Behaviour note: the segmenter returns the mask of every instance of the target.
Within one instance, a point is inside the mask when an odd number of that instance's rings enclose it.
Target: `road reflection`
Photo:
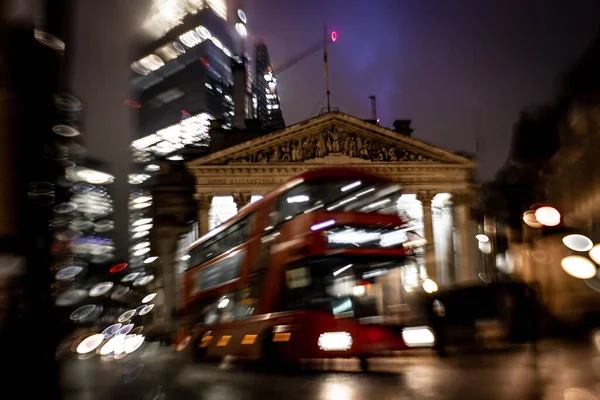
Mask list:
[[[353,387],[353,382],[347,379],[342,380],[344,381],[339,381],[334,377],[328,377],[320,386],[319,394],[318,398],[324,400],[331,400],[346,399],[351,400],[355,399],[355,387]]]
[[[307,399],[329,400],[442,398],[447,399],[538,399],[595,400],[598,382],[596,352],[592,341],[592,348],[551,343],[542,346],[538,353],[526,348],[483,353],[459,354],[446,358],[439,358],[431,353],[370,360],[370,372],[361,372],[358,361],[342,359],[312,362],[293,367],[258,368],[256,364],[242,362],[229,358],[222,363],[192,364],[184,353],[146,343],[139,353],[128,359],[102,361],[98,359],[79,360],[73,357],[63,362],[63,387],[68,399],[85,399],[128,398],[134,393],[136,398],[148,400],[189,399],[215,400],[220,399],[249,400],[273,398],[286,400]]]

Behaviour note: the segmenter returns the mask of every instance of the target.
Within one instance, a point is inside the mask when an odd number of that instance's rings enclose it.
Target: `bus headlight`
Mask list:
[[[366,287],[363,285],[357,285],[359,286],[354,286],[352,291],[354,296],[361,297],[359,296],[364,296],[366,292]]]
[[[318,340],[318,344],[319,348],[325,351],[342,351],[350,349],[353,343],[352,338],[350,334],[346,332],[328,332],[320,335]]]
[[[402,332],[402,337],[404,341],[408,347],[432,347],[435,343],[435,336],[433,332],[429,327],[425,326],[416,327],[404,328]]]

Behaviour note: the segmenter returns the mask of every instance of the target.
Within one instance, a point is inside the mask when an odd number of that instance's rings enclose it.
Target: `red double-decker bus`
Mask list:
[[[422,241],[405,219],[398,216],[397,201],[401,195],[401,186],[385,179],[356,170],[337,168],[323,168],[304,173],[282,185],[261,200],[242,209],[236,216],[210,232],[189,247],[188,268],[184,275],[185,306],[188,320],[193,325],[192,348],[197,358],[214,358],[229,355],[259,359],[263,358],[300,359],[306,358],[359,357],[364,368],[368,357],[390,351],[416,346],[433,346],[435,339],[432,331],[426,326],[407,328],[406,313],[398,307],[398,298],[404,292],[402,269],[414,260],[414,248],[423,245]]]

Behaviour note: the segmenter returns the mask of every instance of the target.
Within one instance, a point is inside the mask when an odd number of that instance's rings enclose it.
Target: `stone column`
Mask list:
[[[453,285],[456,280],[455,249],[454,242],[454,233],[455,223],[452,198],[444,203],[441,214],[442,226],[449,226],[448,230],[444,232],[444,240],[446,240],[447,245],[444,247],[446,251],[444,257],[445,260],[444,269],[442,273],[444,279],[442,283],[445,285]]]
[[[189,173],[183,163],[168,163],[166,168],[162,168],[155,184],[152,188],[152,193],[154,209],[154,226],[150,233],[151,247],[159,258],[155,266],[157,296],[155,318],[149,330],[153,329],[173,339],[181,327],[181,321],[178,317],[182,307],[178,282],[178,244],[180,237],[191,230],[190,221],[195,219],[198,205],[195,198],[194,191],[195,180]]]
[[[177,276],[176,268],[177,262],[176,258],[177,242],[181,229],[176,227],[167,225],[169,221],[164,221],[166,226],[159,226],[153,229],[153,247],[159,259],[155,269],[156,279],[157,298],[154,302],[157,308],[155,314],[154,327],[160,332],[167,334],[172,337],[176,334],[176,320],[173,319],[181,305],[180,298],[177,296],[178,288],[176,288]]]
[[[478,250],[475,236],[477,233],[477,227],[470,214],[470,209],[475,197],[470,192],[458,192],[453,194],[455,228],[457,233],[455,247],[457,251],[456,264],[456,282],[459,283],[471,282],[477,279]]]
[[[201,237],[209,231],[209,213],[213,197],[213,194],[198,194],[198,229],[199,229],[198,236]]]
[[[417,194],[417,198],[422,204],[423,212],[424,238],[426,239],[427,243],[425,247],[425,265],[427,270],[427,274],[429,278],[437,282],[437,268],[435,250],[435,245],[433,231],[433,224],[431,204],[435,193],[431,191],[422,191]]]
[[[250,204],[251,198],[251,193],[233,193],[232,196],[237,208],[238,213],[242,208],[249,204]]]

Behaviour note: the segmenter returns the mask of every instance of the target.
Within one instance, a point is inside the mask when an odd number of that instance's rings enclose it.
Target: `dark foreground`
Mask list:
[[[441,359],[426,351],[407,354],[399,357],[373,360],[369,373],[359,372],[357,360],[335,360],[295,369],[262,370],[254,366],[226,361],[220,364],[190,364],[184,354],[161,348],[151,343],[145,344],[136,352],[121,360],[101,361],[97,356],[87,360],[79,360],[74,356],[63,361],[62,372],[63,398],[68,400],[125,399],[129,400],[242,399],[324,399],[371,399],[375,400],[390,399],[545,399],[590,400],[599,398],[597,391],[600,383],[600,352],[590,343],[546,342],[539,343],[536,352],[529,347],[455,355]]]

